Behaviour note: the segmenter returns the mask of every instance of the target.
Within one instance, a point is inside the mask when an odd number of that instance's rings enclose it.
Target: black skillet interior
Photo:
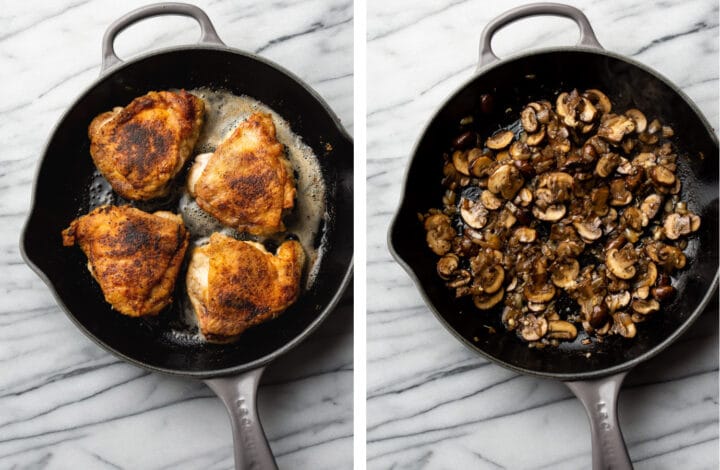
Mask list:
[[[506,61],[481,74],[450,98],[430,123],[419,142],[407,173],[405,194],[390,231],[391,248],[413,274],[420,290],[443,323],[469,346],[507,366],[523,372],[544,375],[584,376],[600,375],[608,369],[622,365],[626,368],[634,360],[666,340],[699,312],[694,312],[712,287],[718,268],[718,146],[716,137],[697,113],[673,88],[645,69],[613,56],[595,52],[563,50],[538,53]],[[500,321],[500,308],[484,313],[477,311],[467,299],[457,300],[437,276],[435,265],[437,258],[426,246],[424,231],[416,215],[442,205],[442,156],[459,130],[459,120],[473,114],[476,127],[483,137],[512,122],[526,103],[544,98],[553,101],[559,90],[573,89],[599,88],[612,99],[614,109],[621,110],[636,107],[645,113],[649,121],[656,117],[675,129],[674,142],[679,150],[683,185],[682,198],[688,201],[689,208],[702,216],[702,227],[689,243],[687,267],[676,276],[673,282],[679,293],[661,312],[639,326],[637,335],[632,341],[614,335],[602,343],[581,344],[582,333],[575,342],[542,350],[530,349],[512,333],[506,333]],[[479,109],[480,96],[486,93],[494,95],[493,113],[483,115]],[[512,108],[512,118],[505,114],[506,108]]]
[[[353,232],[352,143],[339,129],[327,109],[305,88],[287,75],[263,61],[225,50],[194,48],[158,53],[133,62],[111,73],[79,98],[59,124],[48,146],[36,180],[34,205],[23,236],[22,246],[26,257],[46,278],[72,319],[103,345],[140,365],[172,373],[201,376],[208,376],[235,371],[278,350],[303,333],[325,310],[341,287],[351,265]],[[246,331],[237,343],[226,345],[215,345],[186,340],[171,333],[170,326],[179,315],[177,301],[156,319],[140,320],[126,317],[111,310],[97,284],[88,274],[85,257],[78,248],[63,248],[59,233],[76,217],[87,212],[89,201],[88,191],[95,168],[90,157],[87,127],[93,117],[116,106],[124,106],[134,98],[153,90],[176,88],[189,89],[202,86],[225,89],[258,99],[283,116],[318,156],[327,188],[326,204],[330,215],[325,226],[326,242],[324,256],[314,286],[278,319]]]

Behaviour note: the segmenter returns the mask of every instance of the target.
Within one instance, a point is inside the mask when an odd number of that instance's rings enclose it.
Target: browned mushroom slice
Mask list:
[[[574,99],[567,91],[559,94],[556,100],[556,113],[563,118],[563,123],[570,127],[575,127],[578,123],[575,117],[576,111],[576,107],[579,101],[576,93]]]
[[[482,229],[487,223],[488,212],[484,206],[478,201],[472,201],[466,198],[462,198],[460,204],[460,211],[461,217],[465,224],[475,229]]]
[[[476,308],[483,310],[488,310],[492,308],[499,303],[502,299],[504,295],[504,291],[502,289],[492,294],[483,294],[477,295],[473,297],[473,302]]]
[[[597,115],[597,109],[593,105],[591,101],[586,98],[582,98],[580,105],[581,109],[579,116],[580,120],[586,123],[590,123],[594,120]],[[586,132],[585,127],[587,126],[583,126],[583,133],[589,132],[589,128]],[[588,125],[592,128],[591,124]]]
[[[536,341],[542,338],[547,333],[548,327],[548,321],[543,317],[537,317],[531,313],[523,317],[520,322],[521,326],[520,334],[523,339],[527,341]]]
[[[516,203],[523,207],[527,207],[531,203],[533,199],[533,195],[531,190],[526,187],[522,187],[518,193],[516,199]]]
[[[537,146],[542,143],[546,136],[546,131],[544,125],[535,133],[528,135],[525,143],[529,146]]]
[[[487,175],[492,168],[495,162],[490,157],[486,155],[482,155],[472,160],[469,165],[469,169],[473,176],[480,178]]]
[[[669,138],[674,136],[674,130],[669,126],[662,126],[662,136],[665,138]]]
[[[541,175],[538,181],[538,188],[546,188],[550,190],[552,199],[550,200],[553,202],[563,202],[568,200],[571,198],[574,185],[574,181],[573,176],[565,172],[549,172]]]
[[[445,255],[438,260],[437,266],[437,270],[438,274],[442,279],[446,280],[450,279],[455,272],[459,266],[459,258],[456,254],[450,253]]]
[[[645,218],[647,218],[647,223],[643,218],[644,226],[645,226],[656,216],[662,204],[663,199],[661,195],[655,194],[649,194],[643,201],[640,206],[640,210]]]
[[[604,93],[599,90],[595,89],[589,89],[585,91],[584,96],[589,99],[594,103],[597,108],[604,114],[610,113],[612,107],[611,103],[609,99]]]
[[[615,206],[624,206],[628,204],[632,201],[632,193],[627,190],[625,182],[623,179],[616,179],[611,182],[610,186],[610,190],[611,196],[610,205]]]
[[[476,277],[476,281],[482,288],[485,293],[490,294],[497,292],[501,288],[505,278],[505,274],[504,270],[500,265],[496,264],[496,265],[485,267]]]
[[[624,312],[618,312],[613,315],[613,324],[610,331],[613,333],[618,334],[626,338],[633,338],[636,334],[637,331],[634,323],[630,315]]]
[[[470,175],[468,163],[468,153],[460,150],[455,150],[457,151],[453,152],[452,159],[453,164],[456,170],[462,174],[468,176]]]
[[[522,315],[522,311],[519,309],[510,306],[506,306],[503,310],[501,318],[501,321],[508,331],[513,331],[518,326],[520,318]]]
[[[427,217],[424,222],[424,226],[427,232],[426,239],[428,245],[435,254],[439,255],[443,255],[449,251],[451,247],[451,241],[456,235],[456,231],[451,227],[449,218],[444,214],[434,214]]]
[[[654,298],[649,300],[633,300],[631,307],[634,312],[644,315],[647,315],[658,311],[660,306],[658,302]]]
[[[496,210],[500,208],[503,203],[501,199],[496,196],[491,191],[487,190],[483,190],[480,196],[480,200],[484,207],[489,210]]]
[[[620,291],[622,292],[612,294],[608,294],[605,298],[605,303],[611,313],[619,310],[625,307],[630,303],[631,297],[630,293],[627,291]]]
[[[532,207],[532,212],[535,217],[540,220],[550,222],[556,222],[564,216],[566,212],[566,207],[562,204],[549,205],[544,211],[537,206]]]
[[[621,162],[620,156],[614,153],[609,153],[602,156],[598,161],[595,168],[595,173],[599,176],[604,178],[609,176],[617,169]]]
[[[538,128],[538,122],[537,118],[536,111],[533,107],[529,106],[522,111],[521,116],[521,123],[526,132],[530,133],[534,133]]]
[[[577,221],[573,222],[573,225],[582,239],[587,243],[591,244],[602,236],[602,231],[601,227],[602,221],[598,216],[590,220]]]
[[[686,257],[679,248],[659,242],[653,242],[645,245],[645,251],[649,258],[656,263],[669,269],[682,269],[686,263]]]
[[[448,287],[453,288],[458,288],[466,286],[472,281],[472,276],[470,272],[466,270],[462,269],[463,270],[457,270],[454,275],[453,279],[447,283]]]
[[[655,119],[649,123],[647,130],[648,133],[653,134],[654,134],[661,130],[662,126],[662,125],[658,119]]]
[[[675,292],[675,288],[670,285],[665,286],[660,286],[652,288],[652,294],[655,299],[659,301],[664,301],[668,299],[673,296]]]
[[[667,186],[671,186],[675,184],[676,180],[674,173],[663,166],[657,165],[649,168],[648,173],[651,179],[656,183],[660,185]]]
[[[644,114],[640,110],[636,109],[628,109],[624,114],[633,120],[635,126],[635,130],[637,133],[641,133],[645,131],[647,127],[647,120]]]
[[[497,132],[490,137],[486,141],[486,146],[491,149],[496,150],[500,150],[505,148],[509,146],[513,140],[514,136],[513,132],[508,130],[507,130]]]
[[[562,260],[556,263],[552,272],[551,279],[554,285],[561,288],[566,289],[576,286],[576,278],[578,277],[580,270],[580,266],[577,260],[571,258]]]
[[[554,297],[556,290],[553,284],[545,282],[545,283],[540,282],[538,283],[531,283],[526,285],[523,290],[523,294],[528,301],[536,303],[547,303]]]
[[[635,125],[633,121],[625,116],[621,115],[610,115],[612,114],[603,116],[600,126],[597,131],[597,135],[613,143],[619,143],[625,135],[629,134],[635,130]]]
[[[684,235],[688,235],[692,230],[692,223],[690,215],[681,215],[677,213],[672,213],[666,217],[663,224],[665,236],[673,241]]]
[[[621,279],[630,279],[634,277],[636,273],[634,265],[637,260],[637,257],[631,244],[626,244],[621,250],[615,249],[608,250],[606,254],[605,262],[608,269],[613,275]]]
[[[640,271],[634,285],[635,288],[648,287],[654,285],[657,279],[657,268],[654,262],[646,260],[640,263]]]
[[[518,169],[514,165],[508,164],[504,164],[497,168],[490,176],[488,180],[488,189],[495,194],[500,194],[506,199],[512,199],[517,192],[524,185],[524,180]]]
[[[635,231],[640,231],[643,226],[647,225],[647,221],[643,218],[643,214],[638,208],[634,207],[627,207],[623,212],[621,218],[622,222],[628,227]]]
[[[547,337],[552,338],[564,340],[574,340],[577,336],[577,328],[571,323],[566,321],[560,320],[554,320],[548,322],[548,330]]]
[[[523,226],[516,229],[513,236],[515,238],[521,243],[533,243],[536,239],[537,233],[535,229],[528,227]]]

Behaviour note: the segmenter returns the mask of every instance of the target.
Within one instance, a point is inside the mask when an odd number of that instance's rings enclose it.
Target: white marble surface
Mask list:
[[[19,234],[29,205],[31,181],[45,141],[60,115],[99,74],[100,42],[106,27],[119,16],[146,2],[69,0],[48,2],[38,1],[0,2],[0,141],[4,142],[0,158],[0,407],[0,468],[104,469],[109,468],[146,469],[232,469],[231,430],[223,405],[202,383],[154,375],[124,363],[101,350],[77,330],[56,305],[43,283],[24,265],[18,251]],[[301,346],[269,367],[260,390],[260,413],[280,468],[334,469],[352,467],[352,299],[348,297],[326,323]],[[353,69],[352,54],[352,2],[348,0],[268,1],[195,1],[210,15],[221,38],[230,46],[256,52],[283,65],[308,82],[328,101],[347,127],[352,130]],[[190,18],[169,17],[147,21],[121,34],[116,47],[123,58],[153,48],[195,42],[200,30]]]
[[[391,259],[385,243],[388,224],[398,203],[404,169],[414,143],[427,120],[444,99],[474,72],[479,33],[488,20],[523,1],[453,1],[423,2],[370,0],[368,8],[368,274],[368,347],[368,402],[367,409],[368,469],[546,468],[551,469],[590,468],[590,442],[588,425],[581,405],[561,383],[521,376],[480,359],[455,340],[429,312],[406,274]],[[662,355],[634,370],[621,394],[621,422],[637,469],[718,469],[718,315],[716,302],[686,336]],[[600,42],[609,50],[634,57],[670,78],[696,102],[716,129],[718,124],[718,0],[645,2],[636,0],[572,1],[589,15]],[[572,44],[577,38],[576,28],[566,20],[539,18],[502,30],[493,43],[500,57],[528,48]]]

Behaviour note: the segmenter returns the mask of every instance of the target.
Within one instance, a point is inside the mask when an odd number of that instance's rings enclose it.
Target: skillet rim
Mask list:
[[[638,364],[648,360],[665,349],[685,332],[703,312],[716,291],[720,282],[720,264],[705,294],[696,305],[693,311],[677,329],[664,340],[638,356],[607,368],[578,373],[555,373],[539,371],[514,365],[488,353],[468,340],[448,323],[431,300],[411,265],[397,253],[393,241],[393,234],[399,217],[408,197],[410,171],[418,157],[418,149],[433,122],[452,99],[482,75],[493,69],[531,56],[563,52],[579,52],[609,57],[626,63],[640,69],[666,85],[680,97],[698,117],[714,143],[718,147],[718,136],[704,115],[691,99],[678,87],[663,75],[651,68],[629,57],[600,48],[591,46],[566,46],[534,49],[530,51],[516,53],[481,66],[472,75],[453,90],[435,110],[431,117],[427,120],[414,144],[403,175],[401,195],[387,232],[387,243],[390,254],[409,276],[426,305],[441,324],[448,331],[468,349],[505,368],[525,375],[567,381],[595,379],[605,377],[632,369]]]
[[[240,374],[244,372],[262,367],[294,348],[315,331],[340,302],[353,276],[354,250],[343,273],[339,287],[330,300],[308,326],[291,340],[269,354],[250,362],[219,369],[206,369],[199,371],[191,371],[154,366],[133,358],[103,342],[88,330],[64,303],[51,280],[35,263],[26,249],[27,237],[30,221],[36,213],[39,176],[46,160],[48,147],[55,138],[60,127],[72,110],[103,81],[140,61],[171,53],[209,50],[242,56],[248,59],[257,61],[272,68],[292,80],[314,99],[331,119],[340,138],[354,149],[353,138],[343,126],[339,118],[319,94],[295,74],[274,62],[258,55],[227,46],[201,43],[193,45],[183,45],[158,49],[139,54],[103,70],[100,64],[100,75],[78,95],[55,123],[44,144],[42,154],[37,163],[32,182],[30,203],[20,237],[20,253],[24,261],[48,288],[56,302],[64,313],[83,334],[107,352],[129,363],[149,371],[177,377],[204,379]],[[350,193],[354,202],[354,183]],[[350,158],[354,163],[354,150]],[[354,173],[354,166],[351,162],[351,172]]]

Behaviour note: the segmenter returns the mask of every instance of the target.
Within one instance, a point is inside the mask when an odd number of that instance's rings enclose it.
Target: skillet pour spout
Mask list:
[[[388,231],[388,245],[393,256],[413,280],[425,302],[443,326],[469,349],[504,367],[523,374],[564,381],[583,403],[590,420],[594,470],[633,468],[620,430],[617,412],[617,398],[623,379],[630,369],[656,355],[679,337],[704,310],[718,283],[718,140],[712,128],[689,98],[668,80],[646,66],[626,57],[604,50],[598,41],[586,16],[577,8],[555,3],[537,3],[514,8],[488,23],[481,35],[479,53],[480,59],[476,73],[446,100],[429,121],[415,146],[407,168],[400,204]],[[458,134],[458,124],[465,116],[474,116],[475,131],[483,137],[490,136],[500,126],[509,124],[504,109],[521,110],[526,103],[550,98],[562,89],[602,89],[612,101],[615,109],[637,108],[674,128],[675,136],[673,142],[678,150],[678,171],[683,183],[681,198],[688,201],[688,209],[702,217],[702,227],[688,242],[686,268],[679,272],[673,284],[679,294],[663,306],[663,312],[644,323],[633,340],[611,335],[601,342],[582,344],[580,334],[575,341],[557,347],[531,348],[504,330],[499,307],[479,313],[467,299],[457,299],[437,277],[435,259],[426,243],[425,232],[417,216],[438,205],[443,197],[443,154]],[[522,18],[538,15],[550,15],[571,18],[581,30],[578,45],[525,52],[501,60],[492,52],[491,38],[502,27]],[[483,110],[481,104],[488,93],[493,96],[493,110]]]

